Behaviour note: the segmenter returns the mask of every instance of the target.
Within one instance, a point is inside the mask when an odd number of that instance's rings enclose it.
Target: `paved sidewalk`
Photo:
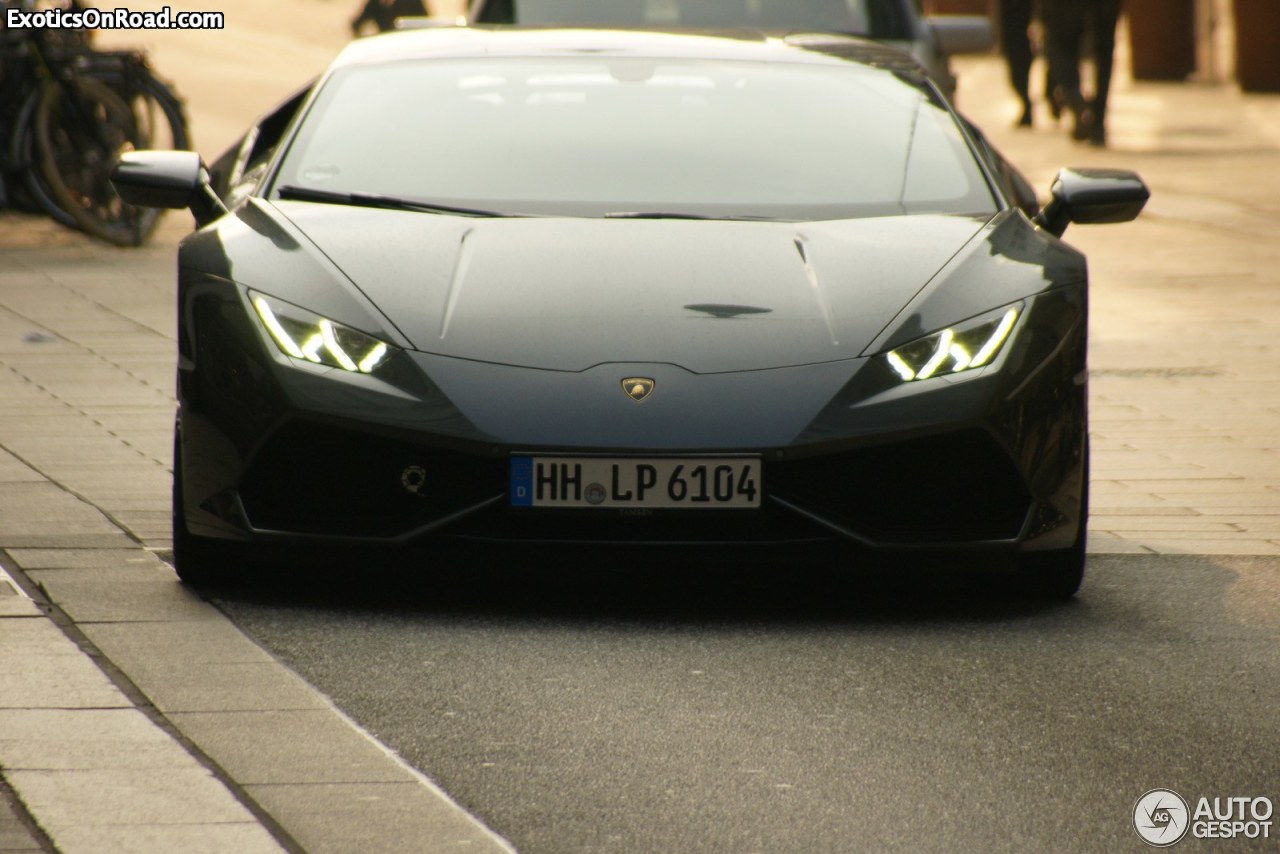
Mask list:
[[[237,631],[221,614],[177,582],[161,559],[167,546],[173,368],[173,244],[186,229],[185,216],[170,214],[155,245],[138,251],[107,248],[33,217],[0,214],[0,570],[0,690],[0,774],[21,803],[15,810],[0,789],[0,850],[250,852],[254,851],[507,850],[507,846]],[[999,61],[982,58],[961,63],[960,103],[1043,191],[1059,165],[1106,165],[1139,169],[1155,192],[1147,214],[1138,223],[1094,229],[1073,227],[1066,237],[1089,254],[1092,266],[1094,497],[1090,551],[1280,555],[1280,154],[1280,97],[1244,96],[1226,87],[1117,82],[1110,151],[1077,147],[1046,125],[1018,133]]]

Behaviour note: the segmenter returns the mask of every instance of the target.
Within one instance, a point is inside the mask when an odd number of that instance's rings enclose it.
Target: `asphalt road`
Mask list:
[[[297,576],[209,593],[237,624],[523,852],[966,850],[1139,850],[1130,817],[1136,800],[1151,788],[1172,788],[1187,798],[1274,795],[1280,769],[1280,663],[1275,655],[1274,611],[1249,608],[1249,578],[1275,575],[1276,559],[1098,555],[1090,558],[1086,594],[1072,603],[1043,605],[1001,596],[998,577],[970,587],[945,571],[905,578],[775,564],[611,565],[605,556],[553,574],[530,566],[507,570],[469,564],[380,570],[354,566],[301,583]],[[1233,839],[1230,850],[1274,849],[1274,844]]]

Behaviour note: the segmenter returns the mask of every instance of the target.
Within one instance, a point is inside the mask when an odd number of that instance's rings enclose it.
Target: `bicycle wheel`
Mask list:
[[[41,211],[60,224],[72,228],[78,228],[77,222],[54,197],[54,193],[44,176],[37,156],[33,122],[40,100],[40,92],[33,92],[18,112],[10,142],[9,159],[13,178],[20,178],[26,196],[16,200],[22,209]]]
[[[145,140],[147,149],[189,150],[191,146],[188,129],[181,103],[168,87],[149,75],[141,81],[141,88],[131,91],[117,92],[126,98],[132,109],[135,121],[139,129],[139,135]]]
[[[187,150],[191,148],[190,136],[182,101],[167,84],[155,76],[142,55],[130,52],[91,54],[79,69],[79,73],[104,83],[130,107],[137,127],[139,147],[161,150]]]
[[[135,207],[124,202],[110,184],[110,173],[122,153],[143,147],[139,129],[129,106],[105,84],[88,77],[46,87],[35,116],[34,129],[41,170],[55,199],[83,231],[121,246],[139,246],[154,230],[159,214],[157,209]]]

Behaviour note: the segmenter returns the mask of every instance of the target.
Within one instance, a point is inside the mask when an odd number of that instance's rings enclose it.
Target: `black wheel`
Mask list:
[[[238,556],[233,544],[191,534],[187,528],[183,495],[182,462],[179,438],[175,430],[174,465],[172,495],[172,527],[173,567],[179,578],[185,583],[197,586],[216,582],[230,576],[238,567]]]
[[[139,246],[154,230],[159,214],[157,209],[135,207],[124,202],[110,185],[110,173],[122,153],[143,147],[144,139],[130,107],[104,84],[90,78],[78,78],[69,84],[46,87],[34,119],[34,133],[41,171],[56,201],[75,221],[76,225],[92,235],[121,246]]]

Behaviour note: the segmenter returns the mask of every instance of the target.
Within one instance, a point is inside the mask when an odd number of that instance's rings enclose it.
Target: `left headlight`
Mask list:
[[[879,357],[903,382],[907,382],[963,372],[990,364],[999,354],[1014,328],[1023,307],[1022,303],[1017,303],[916,340],[883,354]]]
[[[296,306],[250,291],[249,297],[256,314],[279,349],[288,356],[318,364],[358,373],[371,373],[388,360],[399,348]]]

